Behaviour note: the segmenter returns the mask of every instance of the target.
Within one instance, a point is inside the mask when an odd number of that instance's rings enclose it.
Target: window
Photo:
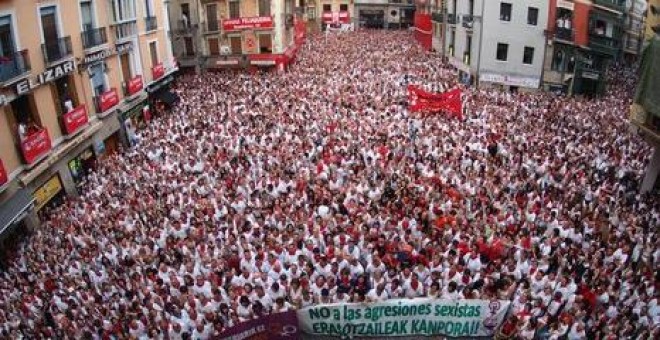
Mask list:
[[[218,31],[219,27],[217,15],[217,4],[208,4],[206,8],[207,23],[208,31],[213,32]]]
[[[57,108],[59,115],[72,111],[78,105],[78,101],[76,97],[77,93],[75,89],[75,83],[74,79],[72,75],[68,75],[52,82],[51,88],[55,103],[59,103],[60,104]]]
[[[81,17],[82,21],[83,31],[90,31],[95,28],[94,27],[93,10],[92,6],[92,2],[88,0],[89,1],[83,1],[80,3],[81,13]]]
[[[503,2],[501,2],[500,5],[500,20],[503,21],[511,21],[512,4]]]
[[[272,1],[268,0],[259,0],[258,4],[259,8],[259,16],[269,16],[271,15],[270,2]]]
[[[7,57],[13,57],[16,48],[14,41],[11,16],[4,16],[0,18],[0,56]],[[0,70],[3,68],[0,64]]]
[[[186,56],[194,56],[195,54],[194,46],[193,42],[193,38],[188,36],[183,38],[184,42],[184,46],[185,50],[184,52]]]
[[[331,4],[324,4],[323,7],[323,12],[330,12],[332,11],[331,6]]]
[[[469,65],[470,65],[471,55],[471,51],[472,37],[471,35],[467,35],[466,38],[466,44],[463,59],[464,64]]]
[[[532,47],[525,46],[524,49],[523,60],[523,64],[526,64],[531,65],[533,62],[534,52],[534,48]]]
[[[538,22],[538,15],[539,13],[538,8],[532,7],[528,7],[527,24],[530,25],[536,26]]]
[[[504,43],[498,43],[497,45],[496,58],[497,60],[502,61],[506,61],[507,59],[508,53],[508,49],[509,45]]]
[[[112,4],[113,14],[115,22],[120,22],[132,20],[135,20],[136,17],[135,2],[134,0],[112,0]]]
[[[26,137],[33,133],[41,130],[41,123],[39,115],[37,114],[36,105],[32,94],[28,94],[26,95],[20,96],[11,102],[10,106],[12,114],[8,115],[9,125],[13,127],[12,129],[17,139],[22,142]]]
[[[152,67],[158,64],[159,62],[158,56],[157,45],[156,41],[153,41],[149,43],[149,45],[150,55]]]
[[[474,15],[474,0],[469,0],[468,5],[468,14],[470,15]]]
[[[122,74],[122,75],[124,82],[128,82],[132,78],[131,65],[130,59],[132,54],[128,53],[122,53],[119,58]]]
[[[184,3],[180,5],[181,9],[181,24],[182,28],[189,28],[191,19],[190,16],[190,7],[188,3]]]
[[[153,11],[153,5],[152,1],[154,0],[144,0],[145,6],[145,17],[149,18],[154,16]]]
[[[240,18],[240,2],[238,1],[230,1],[229,4],[229,17],[232,18]]]
[[[90,76],[90,80],[92,84],[93,91],[95,96],[99,96],[106,91],[105,70],[105,66],[103,62],[99,62],[89,66],[88,71]]]
[[[259,45],[260,53],[272,53],[272,41],[271,34],[260,34],[259,37]]]
[[[242,45],[241,36],[233,36],[229,37],[230,42],[231,52],[233,54],[242,54]]]
[[[220,53],[219,47],[219,43],[218,38],[208,38],[207,43],[208,41],[209,54],[212,56],[218,56]]]
[[[455,44],[455,39],[456,33],[454,29],[451,30],[450,39],[449,53],[453,58],[454,54]]]
[[[348,10],[348,5],[346,4],[340,4],[340,11],[342,11],[347,12]]]

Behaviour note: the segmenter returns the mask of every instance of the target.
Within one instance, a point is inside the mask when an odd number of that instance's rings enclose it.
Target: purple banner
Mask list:
[[[288,311],[283,313],[271,314],[261,318],[241,323],[233,327],[228,329],[220,335],[217,339],[246,340],[294,340],[300,338],[300,332],[298,326],[297,314],[296,311]]]

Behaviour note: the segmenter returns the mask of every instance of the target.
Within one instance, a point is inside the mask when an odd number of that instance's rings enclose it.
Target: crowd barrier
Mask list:
[[[226,331],[221,338],[233,340],[254,339],[299,339],[303,334],[323,337],[351,338],[372,337],[393,337],[444,336],[462,338],[492,337],[504,320],[510,305],[510,301],[502,300],[448,300],[424,298],[416,299],[397,299],[374,303],[321,304],[294,311],[269,315],[265,317],[240,324]]]

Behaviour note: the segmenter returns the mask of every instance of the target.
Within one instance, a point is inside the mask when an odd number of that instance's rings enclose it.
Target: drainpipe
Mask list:
[[[483,40],[484,20],[485,0],[480,2],[482,7],[481,12],[480,22],[479,35],[479,49],[477,61],[477,65],[476,84],[476,88],[479,89],[480,85],[480,64],[482,52]]]

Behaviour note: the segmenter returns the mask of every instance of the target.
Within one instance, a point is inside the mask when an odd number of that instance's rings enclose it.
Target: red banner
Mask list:
[[[462,107],[461,90],[457,88],[443,93],[435,94],[424,90],[413,85],[408,86],[409,107],[412,112],[420,112],[437,113],[443,111],[443,110],[451,113],[460,119],[462,118]]]
[[[88,123],[88,116],[87,111],[85,105],[80,105],[71,111],[64,114],[63,116],[63,120],[66,133],[70,135],[76,132]]]
[[[324,12],[322,13],[322,17],[323,23],[329,24],[334,23],[343,23],[347,24],[350,23],[350,17],[349,12],[345,11],[340,11],[338,12]]]
[[[304,40],[306,35],[306,23],[302,20],[296,18],[294,23],[295,39],[295,40],[297,44],[301,44]]]
[[[431,14],[421,13],[415,13],[414,22],[414,29],[415,27],[414,35],[415,39],[420,43],[425,50],[430,51],[432,48],[432,33],[433,27],[431,18]]]
[[[143,86],[143,80],[141,75],[138,75],[133,78],[129,80],[126,84],[127,95],[131,95],[135,94],[141,90],[142,90]]]
[[[152,77],[154,81],[162,77],[165,73],[165,69],[163,64],[162,62],[152,67]]]
[[[42,129],[38,131],[26,136],[24,140],[21,143],[21,148],[25,162],[28,164],[32,164],[33,163],[42,156],[46,154],[51,148],[51,143],[49,135],[47,129]]]
[[[119,103],[119,97],[117,91],[113,88],[100,95],[98,99],[100,112],[105,112],[107,111]]]
[[[4,185],[8,180],[7,174],[1,159],[0,160],[0,186]]]
[[[263,16],[259,17],[246,17],[242,18],[228,19],[223,21],[223,31],[231,31],[249,29],[272,29],[274,25],[273,24],[273,20],[271,16]]]

